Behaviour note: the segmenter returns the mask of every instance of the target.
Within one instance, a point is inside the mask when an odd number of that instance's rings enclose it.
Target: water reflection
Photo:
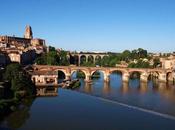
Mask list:
[[[103,90],[102,90],[104,94],[110,94],[111,91],[110,82],[104,82],[103,86]]]
[[[37,86],[37,90],[36,88],[37,92],[36,95],[39,96],[57,96],[58,94],[58,86]]]
[[[91,93],[92,91],[92,85],[91,84],[86,82],[84,86],[84,91],[87,93]]]
[[[21,105],[19,106],[18,106],[17,110],[9,115],[10,116],[5,117],[4,121],[1,123],[2,127],[1,125],[0,129],[10,128],[15,129],[21,128],[26,122],[30,117],[30,108],[34,100],[33,98],[27,98],[29,99],[24,99]]]
[[[110,99],[110,100],[114,100],[131,105],[142,107],[148,109],[154,110],[160,112],[174,115],[175,117],[175,85],[172,83],[168,83],[158,82],[158,80],[157,79],[153,80],[149,80],[148,82],[140,82],[140,80],[136,78],[137,79],[130,79],[129,82],[122,82],[121,77],[121,75],[115,73],[110,76],[110,82],[104,82],[102,77],[98,79],[93,80],[92,83],[84,83],[83,79],[81,82],[82,82],[81,88],[77,90],[77,91],[85,93],[96,96],[98,96]]]
[[[148,91],[148,86],[147,82],[141,82],[139,87],[138,88],[140,93],[144,94],[145,93]]]
[[[121,91],[124,95],[125,94],[129,92],[129,86],[128,82],[123,82],[122,84]]]

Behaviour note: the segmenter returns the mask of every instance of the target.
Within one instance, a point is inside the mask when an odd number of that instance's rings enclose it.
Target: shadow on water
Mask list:
[[[30,107],[31,107],[34,100],[34,98],[26,98],[28,99],[24,99],[20,105],[18,106],[16,110],[8,115],[9,116],[4,117],[3,121],[0,121],[0,129],[4,130],[15,129],[21,128],[26,122],[30,117]]]

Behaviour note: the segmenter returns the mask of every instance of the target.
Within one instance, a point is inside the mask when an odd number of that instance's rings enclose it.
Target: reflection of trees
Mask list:
[[[11,128],[16,129],[21,127],[27,120],[27,118],[28,120],[30,116],[29,109],[30,111],[30,107],[32,104],[34,99],[30,98],[31,99],[24,99],[24,101],[22,103],[15,112],[11,113],[5,120],[5,123],[6,121],[8,127]]]

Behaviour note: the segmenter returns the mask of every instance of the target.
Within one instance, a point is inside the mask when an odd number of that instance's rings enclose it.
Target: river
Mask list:
[[[175,130],[175,86],[171,83],[163,83],[151,81],[151,80],[147,83],[140,83],[138,79],[134,79],[130,80],[128,84],[122,82],[121,75],[117,74],[112,74],[110,77],[110,82],[108,83],[103,82],[103,77],[97,79],[93,79],[92,83],[88,84],[81,80],[81,87],[75,90],[58,89],[58,96],[54,97],[39,97],[29,103],[24,105],[17,110],[6,117],[4,119],[0,124],[0,130],[12,130],[16,129],[23,130],[90,130],[129,130],[133,129],[152,130],[158,129],[159,130]],[[72,77],[73,78],[77,77],[74,74]]]

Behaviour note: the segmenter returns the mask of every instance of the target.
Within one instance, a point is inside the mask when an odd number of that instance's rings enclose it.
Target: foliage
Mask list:
[[[70,64],[69,61],[68,57],[67,56],[67,52],[63,50],[62,50],[58,53],[59,57],[60,61],[59,59],[59,65],[66,66]]]
[[[35,63],[41,65],[59,65],[66,66],[70,64],[68,59],[67,56],[67,52],[62,50],[58,52],[56,50],[54,47],[49,46],[49,52],[39,57],[35,60]]]
[[[130,68],[150,68],[151,67],[149,63],[150,62],[146,62],[142,60],[138,60],[138,62],[136,63],[131,63],[127,66]]]
[[[18,76],[19,72],[22,71],[21,65],[17,63],[11,63],[13,64],[9,64],[6,68],[4,77],[5,79],[6,80],[11,81],[14,77]]]
[[[97,65],[105,67],[114,67],[117,65],[115,64],[120,64],[121,61],[124,61],[128,63],[129,62],[135,59],[138,60],[141,58],[146,58],[148,57],[147,52],[148,51],[141,48],[137,48],[139,49],[131,50],[133,51],[126,50],[121,53],[108,53],[108,56],[105,56],[101,59],[96,60],[96,61],[95,65],[92,61],[92,58],[90,61],[89,59],[87,63],[86,60],[82,58],[81,61],[82,59],[81,63],[82,62],[81,66],[85,66],[90,67]],[[148,63],[146,63],[143,65],[142,66],[146,67],[146,64]],[[133,66],[132,63],[131,66]]]
[[[18,64],[16,63],[14,64],[15,63],[11,64],[6,67],[5,76],[4,75],[5,80],[8,80],[11,84],[11,91],[12,89],[16,98],[17,94],[19,95],[19,91],[20,93],[22,92],[26,95],[28,95],[29,96],[34,94],[35,92],[35,88],[29,76],[23,71],[21,66]]]
[[[155,68],[159,66],[160,66],[161,63],[159,58],[155,58],[153,61],[153,67]]]
[[[79,78],[85,78],[85,74],[81,71],[77,71],[77,73],[76,77]]]

